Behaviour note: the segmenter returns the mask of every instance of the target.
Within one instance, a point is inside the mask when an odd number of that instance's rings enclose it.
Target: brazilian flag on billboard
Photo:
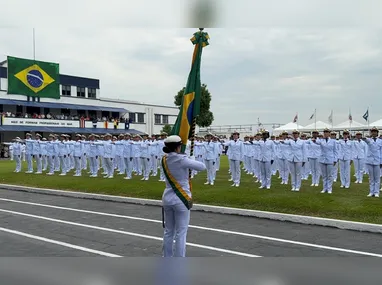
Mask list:
[[[8,94],[22,95],[35,97],[60,99],[59,80],[59,64],[12,57],[8,56],[7,60],[8,68]]]

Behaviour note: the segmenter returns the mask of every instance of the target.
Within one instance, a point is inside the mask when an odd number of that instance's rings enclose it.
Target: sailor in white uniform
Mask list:
[[[349,131],[344,129],[343,134],[343,139],[339,140],[338,144],[339,146],[339,160],[340,174],[341,186],[339,187],[349,189],[350,185],[350,175],[351,177],[350,170],[350,165],[352,164],[353,148],[353,143],[354,142],[349,139]]]
[[[382,140],[378,136],[379,130],[375,127],[373,127],[370,132],[371,132],[371,138],[366,138],[365,141],[367,143],[368,147],[366,158],[366,167],[368,168],[369,178],[369,192],[368,197],[379,197],[380,191],[380,182],[382,162]]]
[[[365,160],[367,152],[367,145],[363,139],[362,138],[362,133],[357,131],[355,140],[353,140],[353,160],[354,164],[356,181],[354,182],[357,184],[361,184],[363,181],[364,172],[365,164]]]
[[[338,145],[335,139],[330,138],[330,132],[329,128],[324,130],[324,135],[322,139],[318,138],[319,139],[312,139],[312,143],[313,142],[321,146],[321,154],[319,162],[320,162],[322,178],[323,178],[323,189],[320,193],[325,193],[332,194],[333,178],[333,174],[334,172],[332,168],[336,166],[338,159]]]
[[[306,145],[304,141],[299,138],[299,131],[295,130],[292,134],[294,139],[288,139],[280,142],[289,146],[290,148],[288,161],[289,161],[290,172],[291,176],[292,191],[296,192],[300,191],[301,185],[303,167],[307,161],[307,156]]]
[[[32,139],[32,135],[29,133],[26,134],[26,139],[24,140],[25,144],[25,150],[27,165],[27,169],[26,173],[30,174],[33,173],[33,154],[34,140]]]
[[[211,135],[210,133],[206,135],[206,140],[203,144],[203,146],[205,150],[205,162],[207,170],[207,182],[204,184],[213,186],[214,185],[216,169],[216,160],[218,156],[219,151],[217,143],[213,142],[212,139],[212,133]]]
[[[229,160],[232,178],[233,183],[231,186],[239,187],[240,183],[241,175],[241,170],[240,165],[244,158],[244,146],[243,142],[239,139],[239,133],[235,131],[232,135],[233,139],[225,143],[225,146],[228,146],[229,152]]]
[[[307,143],[307,152],[308,160],[310,165],[310,169],[312,177],[312,182],[311,186],[314,187],[318,187],[319,185],[320,177],[321,173],[319,161],[321,154],[321,146],[317,144],[312,142],[312,140],[317,140],[320,133],[316,130],[312,132],[312,138],[307,140],[306,145]]]
[[[188,158],[186,154],[181,154],[181,138],[178,136],[170,136],[165,141],[165,146],[163,150],[166,154],[162,159],[162,164],[164,164],[164,168],[166,179],[166,187],[162,197],[162,201],[164,212],[164,219],[165,227],[163,239],[163,257],[186,257],[186,242],[187,234],[190,218],[190,211],[192,198],[192,194],[190,189],[189,170],[202,171],[206,169],[205,163],[195,161],[194,157]]]
[[[271,167],[274,161],[276,154],[275,142],[269,139],[269,133],[266,129],[262,133],[262,139],[253,143],[260,147],[259,153],[260,169],[261,181],[260,179],[261,184],[260,189],[271,189],[271,182],[272,172]]]

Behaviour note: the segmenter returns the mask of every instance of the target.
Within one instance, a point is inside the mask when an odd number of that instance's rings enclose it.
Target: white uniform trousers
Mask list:
[[[106,177],[113,177],[114,175],[114,159],[112,158],[104,158],[105,164],[104,168],[106,173]]]
[[[240,162],[239,160],[229,160],[231,171],[232,179],[235,184],[240,184],[241,175]]]
[[[142,158],[136,157],[134,157],[133,160],[133,171],[137,173],[138,175],[142,175],[141,159]]]
[[[219,154],[216,160],[216,171],[219,171],[220,169],[220,165],[221,155]],[[252,167],[251,172],[253,172],[253,168]]]
[[[153,176],[157,176],[158,170],[158,159],[156,155],[151,155],[150,163],[151,161],[150,171],[151,171]]]
[[[291,177],[291,181],[292,189],[299,189],[301,188],[302,172],[303,168],[302,166],[302,162],[291,162],[290,160],[289,165]]]
[[[253,170],[254,176],[258,178],[260,181],[261,177],[260,164],[260,162],[258,159],[254,159],[253,162]]]
[[[13,155],[14,159],[16,163],[15,173],[16,171],[17,173],[21,171],[21,155]]]
[[[277,173],[277,160],[276,158],[271,166],[271,174],[274,175]]]
[[[345,187],[346,188],[350,187],[350,160],[339,160],[340,174],[341,185]]]
[[[15,160],[14,159],[13,151],[12,149],[9,153],[10,155],[9,156],[11,161]]]
[[[245,171],[249,171],[249,158],[250,160],[249,156],[246,156],[245,154],[243,164],[243,168]]]
[[[175,204],[177,205],[164,206],[164,213],[165,227],[163,241],[163,257],[185,257],[186,253],[186,242],[187,234],[190,218],[190,210],[187,209],[184,204]]]
[[[279,159],[279,171],[282,181],[284,184],[288,184],[289,174],[289,162],[285,159]]]
[[[309,158],[310,169],[312,174],[312,184],[318,185],[319,184],[320,176],[320,166],[318,160],[318,158]]]
[[[87,157],[86,155],[82,155],[81,160],[81,164],[82,170],[87,170]]]
[[[336,181],[337,181],[338,177],[339,166],[338,162],[335,166],[334,165],[332,169],[333,173],[332,175],[333,177],[333,182]]]
[[[119,173],[124,174],[125,172],[125,164],[124,157],[122,156],[118,156],[118,167]]]
[[[364,159],[355,158],[353,161],[354,163],[355,173],[356,181],[361,182],[363,181],[364,171]]]
[[[94,157],[89,157],[89,162],[90,174],[93,176],[97,176],[98,172],[98,157],[96,156]]]
[[[35,155],[37,170],[36,174],[37,173],[42,173],[42,155],[40,154],[36,155]]]
[[[323,179],[323,190],[329,192],[327,193],[332,193],[333,179],[333,172],[334,174],[333,168],[338,169],[332,164],[326,164],[320,163],[322,179]]]
[[[60,171],[61,167],[61,160],[59,156],[57,156],[59,155],[55,156],[54,161],[54,168],[55,166],[54,171],[56,172]]]
[[[124,157],[124,162],[125,166],[124,167],[126,175],[126,177],[131,179],[132,175],[133,163],[133,158],[129,157]]]
[[[67,163],[67,157],[65,156],[60,156],[59,159],[60,157],[60,161],[62,174],[66,174],[68,170]]]
[[[210,183],[214,183],[215,177],[215,164],[216,164],[215,160],[211,159],[212,160],[205,160],[205,162],[207,170],[207,182]]]
[[[26,155],[24,151],[23,153],[22,151],[21,156],[22,161],[26,161]]]
[[[150,170],[150,159],[148,158],[142,158],[140,159],[142,167],[143,178],[147,179],[149,178]]]
[[[43,171],[46,171],[48,167],[48,157],[47,155],[43,155],[42,158],[42,167]]]
[[[55,168],[55,158],[57,157],[53,156],[47,156],[48,162],[49,173],[52,174],[54,174]]]
[[[68,157],[68,166],[69,166],[68,170],[74,169],[75,168],[75,164],[74,155],[70,154]]]
[[[101,158],[101,165],[100,167],[102,168],[103,174],[107,174],[107,169],[106,160],[102,155]]]
[[[271,161],[260,161],[260,171],[261,183],[261,187],[265,187],[270,188],[271,184],[272,169],[271,168]]]
[[[76,176],[80,176],[81,175],[82,165],[82,157],[74,157],[75,163],[75,174]]]
[[[33,172],[33,155],[31,154],[26,154],[27,166],[28,170],[26,171],[30,172]]]
[[[380,180],[381,172],[380,165],[376,165],[366,164],[367,169],[368,167],[369,177],[369,194],[374,195],[379,195],[380,191]]]

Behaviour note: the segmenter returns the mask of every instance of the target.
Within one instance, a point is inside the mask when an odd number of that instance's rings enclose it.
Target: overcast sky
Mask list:
[[[312,123],[308,119],[317,108],[317,120],[327,121],[332,109],[334,113],[334,123],[337,124],[347,120],[350,107],[353,120],[363,123],[362,115],[369,106],[371,122],[382,118],[382,27],[377,25],[362,26],[359,17],[366,19],[376,14],[376,6],[366,4],[366,0],[361,8],[349,7],[345,14],[357,23],[353,26],[331,23],[331,19],[321,18],[323,25],[303,25],[303,19],[297,24],[273,26],[269,23],[251,28],[238,28],[227,20],[223,22],[232,28],[206,28],[211,37],[210,45],[203,50],[201,74],[202,82],[207,84],[212,96],[212,110],[215,116],[213,125],[244,124],[256,123],[259,116],[261,123],[289,123],[298,111],[301,125]],[[75,8],[52,14],[52,7],[38,6],[38,13],[43,14],[46,8],[48,18],[45,22],[37,16],[30,17],[31,11],[27,9],[18,10],[18,16],[26,15],[20,26],[7,11],[0,16],[0,61],[8,55],[27,58],[33,57],[32,42],[32,26],[27,27],[28,17],[36,21],[36,59],[60,63],[60,73],[101,79],[101,97],[126,99],[156,104],[173,105],[174,96],[187,82],[193,46],[189,40],[197,29],[177,28],[166,26],[132,27],[131,23],[123,26],[124,15],[115,15],[99,5],[81,5],[77,3]],[[0,5],[5,3],[9,11],[15,11],[24,1],[19,0],[11,1],[0,0]],[[252,8],[258,17],[262,16],[257,6]],[[80,9],[89,9],[82,20]],[[72,20],[76,23],[65,25],[61,23]],[[331,10],[333,19],[339,20],[337,15]],[[104,22],[94,20],[101,16]],[[314,17],[316,6],[310,13]],[[331,14],[319,14],[315,16],[324,15],[329,18]],[[303,15],[303,11],[293,10],[298,12]],[[320,17],[312,18],[318,21]]]

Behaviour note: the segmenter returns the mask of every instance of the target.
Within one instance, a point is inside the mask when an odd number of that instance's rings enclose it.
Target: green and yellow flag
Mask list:
[[[18,58],[12,57],[7,58],[8,69],[8,94],[13,94],[37,97],[60,99],[59,83],[59,64],[38,61]]]
[[[179,113],[176,121],[170,134],[180,136],[182,140],[182,152],[185,151],[188,139],[192,136],[193,129],[192,127],[194,119],[199,115],[200,111],[201,89],[200,71],[202,51],[204,47],[208,45],[209,34],[201,30],[201,31],[195,33],[191,39],[191,42],[195,45],[193,54],[191,70],[188,79]]]

